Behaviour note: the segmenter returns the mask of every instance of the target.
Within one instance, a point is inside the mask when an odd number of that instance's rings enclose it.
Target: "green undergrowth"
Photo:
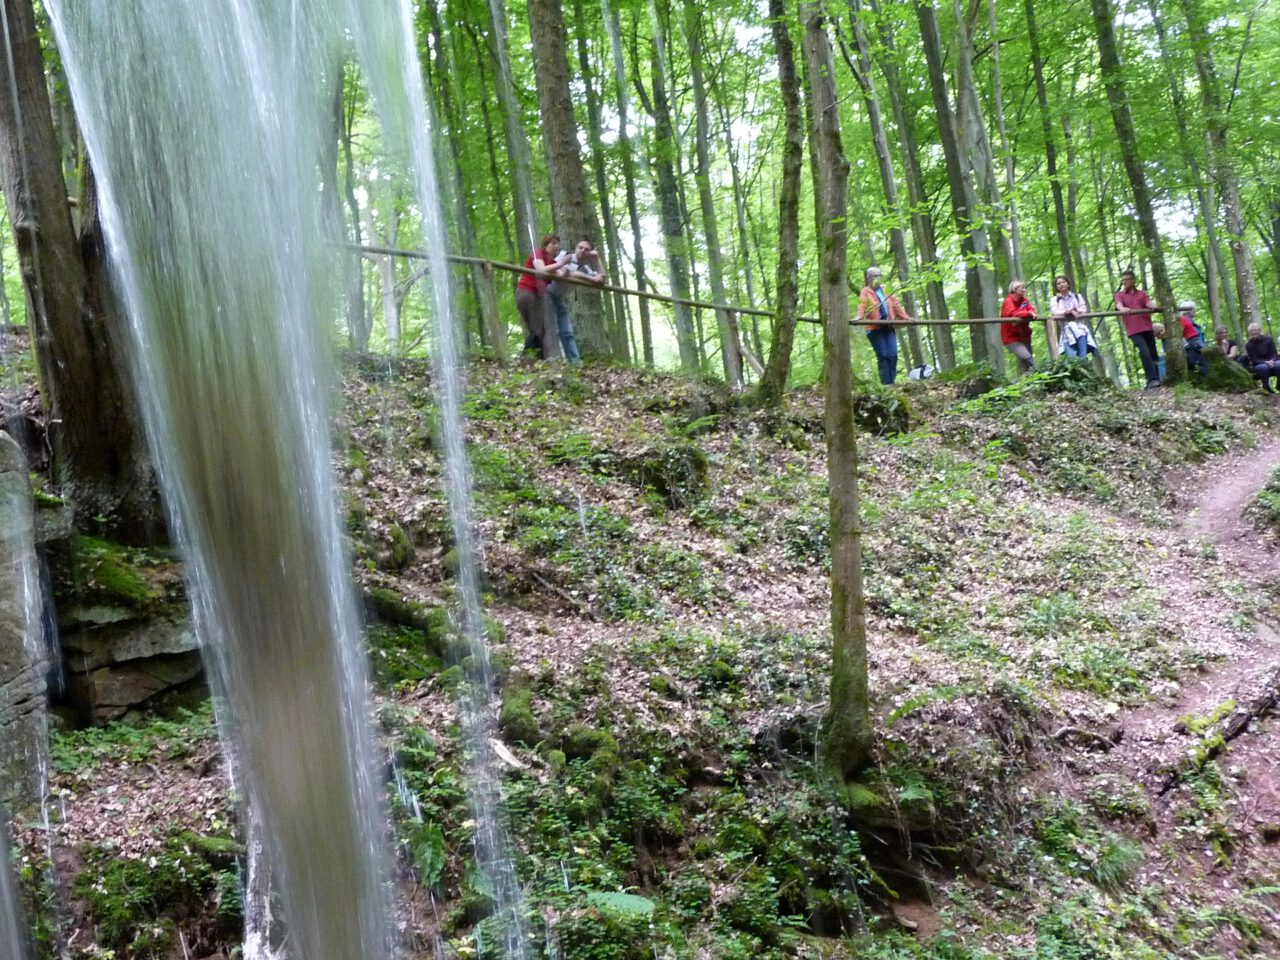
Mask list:
[[[74,773],[103,765],[182,760],[201,745],[210,743],[216,736],[212,706],[207,702],[195,711],[180,709],[174,718],[127,719],[110,723],[104,726],[53,732],[50,744],[50,758],[54,769],[64,773]]]

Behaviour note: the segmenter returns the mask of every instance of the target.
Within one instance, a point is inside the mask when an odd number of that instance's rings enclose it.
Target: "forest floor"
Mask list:
[[[1219,396],[1188,389],[1120,394],[1062,368],[981,394],[970,379],[903,386],[912,421],[905,433],[860,437],[869,647],[877,734],[873,765],[856,784],[831,784],[813,759],[829,669],[825,456],[820,395],[801,389],[782,411],[750,411],[710,385],[631,370],[475,364],[470,370],[466,410],[487,605],[501,681],[500,731],[514,763],[504,780],[535,936],[548,955],[570,960],[761,957],[1140,960],[1280,956],[1280,727],[1271,711],[1280,674],[1275,541],[1258,496],[1280,463],[1280,403],[1265,395]],[[379,693],[378,719],[403,783],[395,803],[405,939],[413,957],[484,957],[485,886],[467,866],[472,835],[455,693],[466,677],[438,613],[451,602],[454,556],[434,439],[430,376],[420,364],[353,363],[349,370],[334,456],[346,490],[355,571],[371,610],[370,651]],[[235,820],[208,710],[57,736],[55,858],[64,881],[62,930],[78,957],[212,957],[234,945],[239,906],[231,841]],[[46,848],[39,829],[20,828],[29,883],[39,885]],[[139,895],[136,863],[165,886]]]

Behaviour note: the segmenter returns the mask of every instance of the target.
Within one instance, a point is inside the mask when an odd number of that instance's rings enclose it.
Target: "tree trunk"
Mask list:
[[[454,99],[451,78],[456,74],[451,55],[451,46],[447,44],[434,0],[429,0],[425,5],[431,34],[435,69],[435,88],[439,102],[439,114],[443,117],[447,142],[452,163],[451,177],[458,241],[464,255],[478,256],[473,216],[463,171],[464,165],[459,133],[462,123]],[[492,290],[479,264],[468,266],[468,274],[477,309],[477,327],[481,340],[501,363],[509,360],[505,325],[500,322],[495,326],[493,322],[499,315],[496,302],[490,302]]]
[[[637,195],[635,154],[629,131],[630,104],[618,13],[608,0],[601,0],[603,17],[609,35],[616,87],[618,127],[618,146],[622,165],[628,213],[632,237],[632,263],[637,289],[643,290],[648,282]],[[651,314],[648,300],[640,297],[638,305],[640,320],[641,347],[644,364],[649,367],[654,367],[654,357]]]
[[[344,67],[338,96],[339,115],[338,120],[340,145],[342,153],[343,171],[342,194],[350,224],[349,228],[356,248],[349,260],[348,275],[346,283],[347,317],[351,348],[358,353],[367,352],[372,328],[372,320],[365,302],[362,259],[359,248],[363,243],[361,213],[355,189],[355,168],[353,148],[354,103],[349,101],[349,95],[353,98],[357,86]]]
[[[696,159],[695,178],[698,190],[712,299],[714,303],[725,304],[727,299],[723,276],[718,224],[710,176],[710,128],[703,71],[703,58],[699,7],[689,0],[685,0],[683,9],[685,32],[695,111],[695,143]],[[723,367],[726,382],[733,390],[740,390],[743,384],[742,355],[736,316],[730,310],[716,310]]]
[[[778,66],[779,81],[784,113],[784,137],[781,185],[779,195],[778,258],[776,280],[777,297],[773,335],[767,365],[758,387],[759,401],[766,406],[780,406],[789,373],[796,321],[798,293],[799,197],[804,147],[804,119],[800,99],[800,86],[796,72],[794,53],[785,0],[770,0],[769,9],[770,23]]]
[[[678,299],[689,299],[689,267],[674,164],[675,146],[670,104],[666,89],[664,59],[660,37],[654,36],[651,49],[651,62],[653,93],[648,108],[654,121],[652,141],[653,164],[656,169],[656,188],[672,293]],[[676,337],[683,371],[691,376],[700,372],[700,348],[695,342],[694,324],[690,308],[678,303],[673,305]]]
[[[492,194],[492,204],[500,222],[509,261],[514,262],[521,258],[502,194],[504,185],[498,165],[495,144],[497,139],[490,112],[488,97],[480,96],[480,109],[489,168]],[[488,53],[483,49],[475,26],[464,21],[461,26],[471,41],[475,56],[481,90],[490,90],[486,60]]]
[[[950,190],[951,205],[966,269],[966,285],[968,308],[971,317],[993,316],[998,309],[998,297],[994,276],[984,264],[990,260],[990,248],[986,228],[975,215],[977,196],[971,175],[963,161],[944,70],[944,55],[935,12],[931,0],[917,0],[915,8],[921,31],[931,90],[938,117],[939,131]],[[989,363],[998,373],[1003,374],[1005,363],[1003,350],[998,344],[998,332],[993,339],[981,325],[972,325],[970,331],[974,361]]]
[[[3,186],[25,290],[54,458],[54,478],[70,501],[85,529],[102,523],[115,538],[135,543],[162,542],[166,536],[157,487],[140,426],[140,410],[126,378],[128,373],[124,314],[111,289],[104,239],[93,177],[86,171],[80,202],[81,235],[74,233],[44,71],[44,62],[30,0],[4,0],[10,43],[10,76],[17,84],[0,97],[0,150],[3,154]]]
[[[600,231],[585,180],[577,128],[570,91],[564,27],[558,0],[529,0],[528,6],[540,116],[549,177],[552,206],[557,227],[567,245],[584,236],[599,240]],[[601,294],[597,291],[582,287],[574,292],[574,323],[583,356],[607,358],[612,355]]]
[[[1007,130],[1003,94],[1003,84],[1000,66],[1000,43],[995,0],[987,0],[992,71],[992,96],[1005,172],[1005,198],[1008,215],[1009,258],[1013,277],[1025,279],[1021,257],[1021,235],[1015,195],[1015,155],[1010,145]],[[1051,352],[1056,350],[1056,338],[1050,344]]]
[[[944,322],[949,316],[944,287],[938,275],[941,268],[937,256],[936,231],[928,208],[920,164],[913,117],[908,111],[898,68],[895,36],[889,18],[881,16],[877,0],[869,0],[870,7],[876,13],[881,32],[881,38],[887,53],[879,62],[884,76],[900,143],[904,177],[911,209],[912,230],[922,265],[929,276],[926,288],[926,299],[930,318]],[[945,371],[955,367],[955,351],[951,325],[940,323],[931,328],[938,366]]]
[[[1091,0],[1095,30],[1097,34],[1102,77],[1109,101],[1118,143],[1133,195],[1140,231],[1150,259],[1158,304],[1171,311],[1166,315],[1166,324],[1171,334],[1177,333],[1176,314],[1172,312],[1175,302],[1166,267],[1162,242],[1155,219],[1152,198],[1139,150],[1116,41],[1110,0]],[[1182,337],[1171,335],[1166,338],[1166,381],[1176,383],[1185,379],[1187,374],[1186,358]]]
[[[1219,281],[1225,272],[1217,236],[1216,214],[1212,186],[1205,182],[1194,141],[1190,133],[1185,100],[1183,94],[1183,78],[1175,72],[1163,20],[1156,4],[1148,0],[1146,5],[1156,32],[1159,52],[1170,91],[1179,133],[1179,144],[1182,155],[1195,185],[1201,228],[1204,234],[1207,253],[1206,276],[1207,294],[1213,323],[1218,326],[1222,321],[1222,308]],[[1242,332],[1236,328],[1236,312],[1233,306],[1229,313],[1231,326],[1238,339]]]
[[[1057,149],[1044,74],[1044,61],[1042,56],[1033,0],[1025,0],[1024,5],[1037,98],[1045,147],[1046,166],[1054,204],[1056,231],[1063,274],[1069,278],[1073,289],[1078,289],[1078,281],[1074,266],[1062,185],[1057,166]]]
[[[613,210],[605,161],[606,157],[602,129],[600,93],[596,87],[595,71],[591,60],[588,39],[588,25],[583,0],[573,0],[573,13],[575,24],[575,39],[581,80],[585,90],[592,166],[599,206],[604,228],[604,241],[607,257],[604,267],[611,284],[621,286],[620,268],[622,247]],[[605,302],[610,305],[612,315],[609,330],[609,337],[613,356],[623,362],[630,362],[630,347],[626,325],[626,313],[623,294],[615,294]]]
[[[831,546],[832,680],[830,705],[823,719],[820,748],[824,764],[842,780],[857,772],[867,761],[873,739],[869,706],[868,671],[857,478],[857,451],[853,415],[847,275],[847,187],[849,164],[843,150],[831,47],[820,4],[805,1],[801,8],[808,97],[811,105],[810,151],[816,176],[814,186],[820,262],[819,303],[824,332],[825,425],[829,479],[829,525]]]
[[[1210,150],[1210,159],[1221,187],[1223,209],[1235,271],[1236,289],[1244,327],[1260,322],[1261,314],[1251,255],[1245,240],[1247,230],[1234,159],[1231,151],[1228,120],[1230,107],[1223,103],[1209,37],[1199,0],[1182,0],[1182,8],[1186,17],[1200,81],[1201,96]]]
[[[888,135],[883,121],[878,94],[874,83],[870,46],[862,23],[861,0],[850,0],[851,23],[855,42],[857,61],[850,64],[862,92],[867,111],[886,206],[897,220],[890,230],[890,244],[894,257],[898,288],[902,291],[904,308],[914,320],[919,316],[912,280],[911,262],[907,247],[898,198],[896,178],[889,146]],[[919,366],[923,361],[918,327],[910,326],[905,329],[907,344],[907,352],[913,366]]]
[[[513,198],[518,249],[523,256],[537,249],[540,234],[530,177],[532,166],[531,151],[515,89],[508,50],[507,17],[503,0],[489,0],[490,18],[492,30],[489,36],[490,52],[494,62],[498,99],[506,132],[508,167]]]

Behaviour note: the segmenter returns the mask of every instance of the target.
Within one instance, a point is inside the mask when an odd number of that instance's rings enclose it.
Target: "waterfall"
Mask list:
[[[322,211],[320,171],[330,103],[355,11],[340,2],[262,4],[253,0],[116,0],[104,4],[54,1],[47,4],[101,194],[104,227],[133,335],[133,355],[149,440],[186,565],[195,616],[223,732],[236,761],[251,828],[261,828],[293,955],[301,960],[374,960],[391,954],[385,816],[375,773],[366,673],[329,459],[326,388],[331,378],[322,325],[338,301],[336,260],[342,239]]]
[[[0,955],[9,960],[25,960],[30,956],[27,929],[23,916],[17,883],[11,867],[9,856],[10,840],[6,821],[0,809]]]
[[[42,593],[34,541],[34,527],[26,459],[19,445],[6,432],[0,432],[0,729],[4,734],[0,749],[0,957],[24,960],[32,954],[15,875],[9,860],[10,842],[6,809],[17,811],[38,804],[48,840],[48,742],[46,700],[46,659],[43,641]]]
[[[472,690],[462,708],[469,752],[477,760],[472,796],[478,824],[475,850],[495,892],[500,936],[509,957],[527,957],[526,933],[489,739],[493,725],[492,676],[483,640],[470,520],[470,487],[460,420],[461,386],[442,223],[410,1],[317,0],[272,4],[254,0],[116,0],[106,3],[46,0],[101,195],[103,221],[118,285],[130,319],[135,369],[150,443],[181,548],[223,737],[244,796],[252,838],[264,844],[293,955],[300,960],[373,960],[391,955],[384,808],[374,772],[366,673],[328,456],[326,389],[331,375],[323,328],[339,301],[341,228],[325,211],[320,165],[330,153],[332,94],[352,45],[381,115],[385,139],[415,180],[431,274],[434,350],[451,508],[462,567],[460,626],[471,644]]]

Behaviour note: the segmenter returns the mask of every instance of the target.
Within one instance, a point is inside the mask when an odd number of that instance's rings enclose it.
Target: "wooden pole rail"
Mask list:
[[[566,276],[555,278],[559,282],[566,282],[650,300],[708,310],[732,312],[741,315],[775,317],[775,311],[688,299],[633,289]],[[982,318],[949,318],[945,320],[916,320],[908,322],[848,319],[849,324],[855,326],[885,325],[890,326],[959,326],[1008,322],[1009,318],[999,317]],[[523,266],[456,254],[446,254],[446,259],[453,263],[490,269],[498,269],[517,274],[539,275],[537,271]],[[362,253],[426,260],[429,256],[419,251],[392,247],[363,245],[356,248]],[[1123,316],[1120,311],[1100,311],[1083,314],[1082,318],[1088,319]],[[797,316],[796,321],[818,324],[822,322],[819,317]],[[1166,313],[1170,308],[1152,306],[1150,313]],[[1051,317],[1037,317],[1038,322],[1062,319]]]

